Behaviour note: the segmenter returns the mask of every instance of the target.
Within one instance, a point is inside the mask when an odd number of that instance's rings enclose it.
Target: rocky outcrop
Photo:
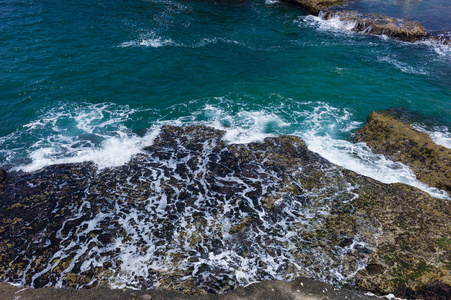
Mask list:
[[[326,10],[320,13],[320,17],[326,20],[337,18],[342,22],[354,25],[352,30],[368,34],[383,35],[407,41],[417,41],[423,39],[426,35],[426,30],[421,24],[405,19],[394,18],[379,14],[362,13],[357,11],[341,10],[342,11]]]
[[[432,43],[432,44],[446,46],[451,46],[451,35],[450,37],[448,32],[448,35],[427,35],[424,41]]]
[[[446,191],[451,195],[451,149],[435,144],[429,135],[414,129],[407,123],[399,119],[396,115],[396,111],[393,110],[389,111],[372,112],[368,118],[367,124],[355,132],[355,139],[360,142],[365,142],[374,152],[383,154],[392,160],[401,162],[409,166],[415,174],[419,180],[429,185]]]
[[[345,24],[352,25],[352,30],[366,34],[383,35],[390,37],[412,42],[416,41],[425,40],[427,35],[426,30],[420,23],[405,19],[394,18],[380,14],[364,13],[358,11],[337,9],[337,6],[347,1],[345,0],[282,0],[280,1],[294,4],[300,7],[310,14],[317,16],[325,20],[338,19]],[[436,37],[428,36],[428,40],[442,44],[449,43],[449,37]]]
[[[306,11],[307,12],[313,15],[318,16],[321,11],[331,6],[338,5],[345,2],[345,0],[282,0],[282,2],[286,2],[294,4],[300,7]]]
[[[0,193],[0,276],[3,280],[39,287],[50,285],[75,287],[126,286],[177,290],[189,294],[222,293],[246,284],[247,280],[286,279],[303,276],[378,293],[410,293],[418,296],[435,282],[434,289],[450,285],[451,237],[451,201],[433,198],[420,190],[403,184],[384,184],[341,168],[310,151],[300,138],[292,136],[267,138],[260,143],[226,145],[222,139],[224,132],[201,126],[174,127],[165,125],[153,143],[124,166],[99,171],[91,163],[52,166],[33,173],[11,173],[4,182],[5,188]]]

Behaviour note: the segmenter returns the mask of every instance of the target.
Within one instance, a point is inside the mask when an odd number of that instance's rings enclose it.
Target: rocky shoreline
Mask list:
[[[419,180],[429,185],[443,190],[451,195],[451,150],[440,145],[435,144],[430,136],[423,132],[419,132],[410,126],[408,120],[402,120],[402,114],[396,109],[377,112],[372,112],[368,118],[366,125],[355,133],[356,141],[360,142],[364,142],[371,148],[373,152],[383,154],[388,158],[394,161],[399,161],[409,166],[413,171]]]
[[[11,172],[0,182],[0,233],[0,275],[3,280],[39,287],[50,285],[76,287],[117,286],[123,278],[138,289],[154,288],[190,294],[221,293],[236,289],[240,282],[231,261],[219,269],[210,259],[224,252],[232,253],[239,259],[258,262],[261,274],[254,279],[261,280],[272,276],[269,270],[278,265],[277,275],[286,279],[301,276],[334,282],[343,287],[351,287],[381,295],[392,293],[405,298],[444,299],[451,296],[451,201],[434,198],[415,188],[402,184],[384,184],[335,165],[308,150],[302,139],[292,136],[268,138],[263,142],[244,145],[226,145],[222,140],[223,132],[202,126],[173,127],[165,125],[154,143],[122,167],[99,170],[91,163],[50,166],[32,173]],[[443,169],[449,162],[449,153],[441,156],[444,151],[428,142],[421,143],[408,132],[405,123],[386,113],[372,113],[366,126],[357,132],[356,139],[389,156],[398,153],[395,147],[399,144],[406,153],[404,163],[423,161],[440,175],[429,176],[438,179],[437,187],[446,189],[449,173]],[[131,255],[140,261],[147,273],[127,273],[128,263],[124,258]],[[150,250],[158,263],[142,260]],[[163,271],[158,264],[166,264]],[[402,135],[391,138],[395,132]],[[438,158],[441,170],[435,162]]]
[[[352,30],[366,34],[377,35],[382,35],[401,40],[410,42],[425,41],[441,45],[449,45],[451,42],[451,37],[447,36],[435,36],[428,33],[424,27],[418,22],[405,19],[391,17],[382,14],[368,13],[363,13],[358,11],[342,9],[340,5],[347,2],[345,0],[279,0],[282,2],[290,3],[300,7],[310,14],[317,16],[325,20],[337,19],[346,24],[353,24]]]

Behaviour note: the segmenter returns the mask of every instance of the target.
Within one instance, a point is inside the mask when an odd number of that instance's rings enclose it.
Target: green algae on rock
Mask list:
[[[292,279],[303,276],[380,293],[404,291],[408,288],[414,293],[435,280],[450,284],[451,201],[434,198],[415,188],[401,184],[384,184],[339,167],[309,150],[300,138],[293,136],[272,137],[258,143],[228,145],[223,140],[224,132],[203,126],[163,126],[154,143],[121,167],[98,170],[91,163],[52,166],[33,173],[11,173],[5,181],[5,189],[1,190],[0,228],[3,238],[0,242],[0,277],[6,281],[39,287],[50,285],[82,288],[100,286],[171,289],[190,294],[221,293],[252,282],[267,279]]]
[[[358,199],[353,203],[356,211],[366,215],[368,219],[373,219],[381,225],[382,232],[378,240],[376,249],[369,257],[366,268],[359,271],[354,279],[357,287],[382,294],[387,293],[393,293],[398,294],[407,289],[417,291],[437,279],[449,285],[451,281],[451,247],[444,246],[441,242],[446,241],[451,237],[451,204],[449,200],[444,200],[431,197],[415,188],[402,184],[383,184],[364,177],[356,177],[352,176],[350,180],[361,187]],[[348,177],[348,170],[343,174]]]
[[[396,117],[395,111],[387,111],[373,112],[368,116],[367,124],[355,132],[356,141],[364,142],[376,153],[380,153],[395,161],[399,161],[409,166],[415,174],[419,180],[429,185],[443,190],[451,194],[451,149],[435,144],[429,135],[423,132],[419,132],[413,128],[407,123]]]

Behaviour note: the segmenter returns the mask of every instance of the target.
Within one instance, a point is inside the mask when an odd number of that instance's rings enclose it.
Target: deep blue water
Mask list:
[[[130,156],[151,141],[152,134],[163,123],[177,124],[202,123],[227,130],[229,142],[255,141],[269,135],[294,134],[304,137],[311,149],[336,162],[368,175],[376,168],[380,179],[388,182],[404,180],[381,166],[366,147],[352,143],[352,131],[363,125],[370,111],[401,106],[424,117],[423,127],[444,144],[450,143],[451,105],[451,52],[449,48],[425,43],[407,43],[350,32],[343,24],[322,21],[293,6],[261,1],[94,1],[80,0],[68,2],[45,0],[41,1],[5,0],[1,2],[0,27],[0,166],[9,169],[33,170],[52,163],[94,160],[101,166],[117,165],[126,162]],[[140,133],[150,128],[144,137]]]

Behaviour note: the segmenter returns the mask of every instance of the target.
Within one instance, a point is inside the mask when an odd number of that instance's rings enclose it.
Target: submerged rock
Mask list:
[[[415,174],[419,180],[429,185],[443,190],[451,194],[451,150],[440,145],[435,144],[429,135],[414,129],[407,123],[397,117],[395,111],[389,111],[372,112],[368,118],[367,124],[355,132],[355,139],[360,142],[365,142],[374,152],[383,154],[392,160],[401,162],[409,166]]]
[[[220,293],[257,281],[275,279],[289,280],[302,276],[381,293],[398,292],[408,289],[418,294],[421,289],[435,280],[447,284],[451,283],[449,272],[451,249],[451,202],[434,198],[415,188],[401,184],[384,184],[339,167],[310,151],[300,138],[292,136],[267,138],[260,143],[226,145],[223,139],[224,132],[202,126],[164,126],[154,143],[121,167],[98,170],[91,163],[52,166],[33,173],[11,173],[4,183],[6,188],[0,191],[0,277],[6,281],[37,287],[50,285],[82,288],[99,286],[171,289],[189,294]]]
[[[404,19],[394,18],[380,14],[362,13],[357,11],[345,10],[335,11],[337,10],[326,10],[320,13],[320,17],[326,20],[337,18],[344,23],[353,24],[353,28],[352,30],[369,34],[384,35],[394,38],[396,38],[407,41],[417,41],[423,39],[426,35],[426,29],[419,23]]]

